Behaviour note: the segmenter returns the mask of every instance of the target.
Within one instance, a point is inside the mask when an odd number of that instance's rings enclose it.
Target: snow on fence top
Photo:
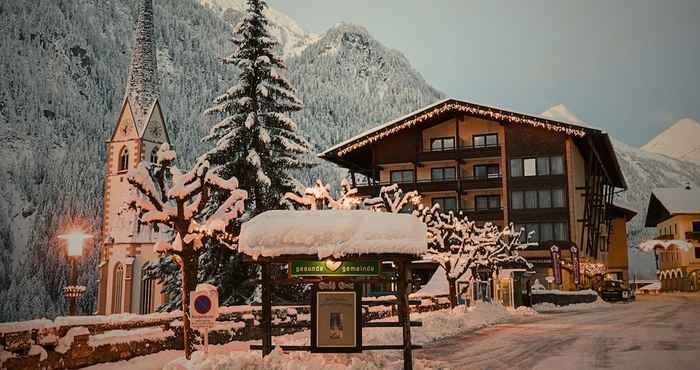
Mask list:
[[[674,246],[686,252],[694,246],[690,242],[683,240],[658,240],[654,239],[645,241],[639,244],[638,249],[644,252],[649,252],[653,251],[658,248],[663,249],[667,249],[670,247]]]
[[[320,258],[334,257],[338,258],[351,254],[403,254],[420,255],[427,251],[426,228],[422,222],[412,215],[375,212],[360,210],[287,211],[265,211],[242,225],[239,241],[239,251],[255,258],[262,257],[273,257],[283,255],[316,255]]]

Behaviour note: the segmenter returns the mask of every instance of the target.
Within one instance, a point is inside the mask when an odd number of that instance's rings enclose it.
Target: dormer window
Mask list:
[[[128,170],[129,164],[129,154],[128,149],[125,145],[122,149],[119,156],[119,163],[118,170],[119,172],[126,171]]]

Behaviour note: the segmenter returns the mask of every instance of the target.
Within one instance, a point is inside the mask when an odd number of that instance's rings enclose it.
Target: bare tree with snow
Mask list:
[[[332,196],[330,184],[324,184],[321,180],[317,180],[314,185],[305,189],[302,195],[291,192],[285,193],[285,198],[295,204],[298,208],[302,208],[314,210],[325,209],[346,210],[359,209],[362,205],[362,199],[357,193],[357,189],[353,187],[345,178],[341,182],[340,196],[337,199]]]
[[[397,184],[391,184],[393,185],[382,187],[380,190],[379,196],[377,197],[365,199],[364,206],[372,210],[395,213],[399,213],[407,210],[406,207],[415,207],[420,203],[421,198],[417,191],[413,191],[405,193],[403,191]]]
[[[236,237],[232,235],[230,227],[244,211],[244,201],[247,197],[247,192],[238,188],[238,181],[235,177],[225,180],[218,174],[218,168],[211,168],[208,162],[203,159],[198,160],[191,170],[182,173],[173,163],[177,156],[166,142],[160,148],[157,154],[157,163],[143,162],[136,168],[129,171],[127,178],[133,189],[128,200],[128,207],[136,212],[140,223],[147,224],[170,236],[168,241],[162,239],[156,242],[153,249],[158,253],[170,256],[181,269],[181,293],[183,317],[183,336],[186,357],[189,359],[193,350],[192,345],[193,334],[191,329],[189,315],[189,292],[195,289],[197,282],[199,257],[203,251],[203,246],[215,240],[234,248],[237,241]],[[226,199],[218,205],[210,201],[214,194]]]

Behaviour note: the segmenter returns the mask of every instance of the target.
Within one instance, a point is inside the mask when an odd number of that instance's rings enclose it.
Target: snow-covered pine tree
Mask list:
[[[204,141],[215,143],[215,147],[205,155],[212,165],[220,166],[222,177],[238,176],[242,188],[249,190],[248,207],[249,211],[248,218],[272,209],[291,208],[291,204],[283,195],[296,189],[301,185],[290,173],[309,167],[310,163],[307,159],[310,153],[309,144],[297,131],[297,125],[291,118],[291,113],[300,111],[304,105],[295,95],[294,87],[278,72],[286,68],[283,60],[274,53],[277,43],[268,32],[268,21],[263,13],[267,3],[260,0],[248,0],[246,14],[235,28],[232,40],[236,50],[222,61],[237,66],[239,71],[238,83],[214,100],[214,105],[205,112],[222,119],[211,128]],[[203,257],[204,279],[216,286],[230,288],[232,296],[224,296],[223,301],[232,304],[241,303],[240,296],[253,293],[252,286],[246,283],[250,267],[239,262],[240,258],[234,252],[209,247]],[[285,299],[294,296],[295,292],[288,292]]]
[[[148,224],[156,230],[168,235],[167,240],[160,239],[153,247],[155,252],[171,258],[179,267],[181,279],[181,308],[183,312],[183,338],[186,358],[190,359],[193,348],[193,333],[191,329],[189,315],[189,292],[195,290],[198,280],[199,259],[205,245],[210,245],[215,240],[234,248],[237,239],[230,233],[232,225],[244,211],[244,202],[248,194],[239,188],[237,178],[231,177],[226,181],[219,175],[217,168],[211,168],[208,162],[201,157],[190,171],[183,172],[173,165],[176,156],[167,143],[163,143],[157,154],[157,163],[141,162],[138,167],[128,171],[127,181],[133,186],[124,211],[135,211],[140,223]],[[213,193],[226,199],[216,205],[210,201]]]
[[[289,172],[311,166],[304,156],[309,154],[309,144],[297,131],[297,125],[290,117],[290,113],[300,111],[303,106],[289,83],[278,71],[286,68],[283,60],[274,54],[274,48],[277,44],[267,30],[268,21],[263,13],[267,5],[263,0],[248,0],[247,13],[235,28],[232,40],[236,48],[232,54],[223,59],[224,63],[237,66],[240,73],[237,84],[215,99],[214,105],[205,112],[222,118],[203,140],[216,143],[216,147],[207,153],[207,159],[214,165],[221,166],[221,176],[238,176],[242,187],[249,190],[249,207],[252,217],[267,210],[291,207],[290,203],[284,198],[284,194],[294,191],[299,185]]]

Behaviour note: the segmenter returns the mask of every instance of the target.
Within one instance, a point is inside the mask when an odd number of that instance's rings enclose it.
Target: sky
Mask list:
[[[363,25],[380,43],[403,53],[430,84],[450,97],[532,113],[540,113],[557,104],[564,104],[576,115],[593,126],[605,128],[613,136],[629,144],[640,146],[681,118],[688,117],[700,121],[700,0],[548,0],[420,0],[268,0],[268,4],[292,17],[308,32],[320,34],[341,21]]]

